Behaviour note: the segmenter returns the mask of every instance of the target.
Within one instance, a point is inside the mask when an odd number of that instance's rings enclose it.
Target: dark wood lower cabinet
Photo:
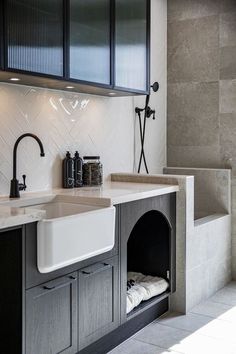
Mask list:
[[[26,342],[26,354],[58,354],[56,353],[74,354],[89,345],[93,343],[119,326],[120,319],[119,304],[119,268],[118,255],[107,260],[96,263],[90,266],[78,271],[26,290],[26,316],[25,320]]]
[[[73,354],[77,352],[77,273],[73,273],[68,275],[41,285],[26,291],[26,354],[54,354],[58,353]]]
[[[4,230],[0,230],[0,258],[1,262],[0,279],[2,286],[0,294],[0,321],[2,330],[0,332],[0,353],[15,354],[104,354],[162,314],[167,311],[169,294],[175,291],[175,194],[166,195],[123,204],[117,206],[116,221],[116,244],[112,251],[103,254],[47,274],[40,274],[37,268],[37,228],[35,223]],[[148,306],[144,304],[135,313],[126,316],[126,300],[127,270],[142,272],[146,274],[160,275],[169,278],[170,287],[168,293]],[[142,227],[136,230],[136,226],[141,223]],[[163,253],[158,249],[162,247]],[[148,250],[147,244],[151,245]]]
[[[99,339],[119,326],[119,280],[118,257],[114,257],[103,262],[97,263],[78,272],[78,282],[79,292],[78,296],[79,312],[78,322],[79,336],[79,351]]]

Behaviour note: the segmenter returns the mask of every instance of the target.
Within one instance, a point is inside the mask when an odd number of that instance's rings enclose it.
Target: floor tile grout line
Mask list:
[[[229,306],[231,306],[235,307],[236,306],[236,302],[235,304],[231,304],[231,305],[227,303],[219,301],[213,300],[211,300],[212,302],[221,304]]]
[[[160,322],[155,322],[157,323],[162,326],[163,326],[174,329],[180,330],[186,332],[188,333],[186,334],[192,334],[196,333],[201,336],[213,339],[221,342],[225,341],[226,339],[215,337],[213,337],[209,335],[207,335],[203,333],[197,333],[199,331],[200,328],[193,331],[189,331],[189,330],[177,327],[175,327],[168,325],[158,323]],[[235,342],[231,341],[228,338],[227,341],[231,343],[231,344],[235,344],[236,346],[236,340]],[[223,321],[221,322],[225,322],[227,321]],[[149,344],[151,343],[145,342]],[[203,326],[204,328],[204,325]]]
[[[139,339],[134,339],[137,341],[147,344],[151,344],[155,346],[165,350],[169,350],[171,354],[171,352],[172,352],[180,354],[186,354],[186,352],[179,352],[178,350],[174,350],[174,349],[161,347],[160,345],[156,345],[147,341],[146,341]],[[206,338],[208,338],[215,341],[220,343],[220,344],[224,345],[226,341],[226,339],[218,338],[207,335],[200,333],[198,333],[198,336]],[[227,339],[227,344],[235,346],[236,344],[236,342],[232,342],[228,340]],[[187,332],[190,334],[196,333],[194,332]],[[169,327],[174,329],[178,329],[180,328]],[[178,343],[174,343],[176,344],[180,344],[180,340]],[[182,339],[181,340],[188,338],[186,337]],[[183,331],[185,331],[184,329]],[[208,354],[210,354],[209,352]]]
[[[159,348],[166,351],[166,350],[170,351],[170,353],[186,354],[183,352],[181,352],[177,350],[173,350],[170,348],[162,347],[162,346],[147,342],[143,340],[139,339],[135,339],[136,341],[147,344],[151,345],[157,348]]]
[[[217,320],[228,323],[234,324],[234,323],[228,320],[227,320],[220,318],[216,317],[212,317],[212,316],[199,313],[195,313],[191,311],[186,314],[181,314],[180,312],[180,315],[185,316],[189,314],[193,314],[192,315],[201,317],[208,318],[213,320]],[[159,318],[155,320],[154,319],[154,323],[156,323],[164,325],[159,319]],[[168,326],[167,324],[166,326]],[[172,327],[171,325],[170,327]],[[173,328],[175,328],[174,326]],[[178,329],[180,329],[179,327]],[[164,317],[163,318],[164,320]]]
[[[230,323],[232,324],[236,324],[236,323],[233,322],[222,318],[216,317],[211,317],[213,316],[203,314],[190,311],[189,314],[197,315],[202,316],[204,317],[213,319],[218,320],[224,322]]]

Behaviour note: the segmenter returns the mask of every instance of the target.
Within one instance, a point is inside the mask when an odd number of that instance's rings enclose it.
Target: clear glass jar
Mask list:
[[[103,179],[103,169],[102,165],[100,161],[100,156],[84,156],[83,158],[84,162],[83,167],[83,185],[88,186],[95,186],[102,185]]]

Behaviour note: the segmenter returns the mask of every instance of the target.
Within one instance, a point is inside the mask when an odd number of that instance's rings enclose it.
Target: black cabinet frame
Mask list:
[[[21,80],[19,83],[30,85],[64,90],[66,85],[72,83],[74,87],[71,91],[75,91],[100,95],[109,96],[110,91],[116,94],[116,96],[139,95],[149,94],[150,90],[150,10],[150,0],[146,0],[147,12],[146,41],[146,90],[141,90],[115,86],[115,13],[115,0],[110,0],[110,84],[106,84],[74,79],[70,78],[69,72],[70,50],[69,46],[70,30],[70,25],[69,21],[70,17],[70,0],[63,0],[63,75],[59,76],[10,68],[8,65],[7,30],[8,26],[6,12],[6,0],[2,0],[0,6],[0,56],[0,67],[3,71],[0,72],[0,81],[8,82],[11,77],[11,73],[16,73]]]
[[[5,54],[4,47],[4,14],[3,9],[4,11],[4,6],[3,2],[4,1],[0,2],[0,69],[3,69],[4,67],[4,52]]]
[[[112,82],[114,83],[113,87],[115,90],[122,91],[130,92],[138,94],[149,94],[150,92],[150,60],[151,32],[151,0],[146,0],[146,11],[147,15],[146,32],[146,89],[145,91],[126,88],[120,87],[115,85],[116,80],[115,75],[115,20],[116,16],[115,1],[117,0],[110,0],[113,4],[113,15],[112,19],[113,27],[113,34],[112,39],[113,37],[112,56],[112,66],[113,71],[112,76],[113,80]]]

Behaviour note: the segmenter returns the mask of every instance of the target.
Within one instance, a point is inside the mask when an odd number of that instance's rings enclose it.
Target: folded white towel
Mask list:
[[[159,295],[167,290],[169,286],[168,282],[164,278],[150,276],[146,276],[141,273],[132,272],[128,272],[127,280],[129,281],[133,280],[136,284],[130,288],[127,292],[127,308],[126,310],[128,314],[130,312],[143,301],[145,301],[155,296]]]

